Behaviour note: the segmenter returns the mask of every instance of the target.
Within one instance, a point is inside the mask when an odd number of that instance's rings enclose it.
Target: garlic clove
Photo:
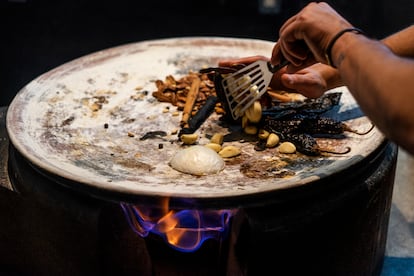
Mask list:
[[[169,162],[169,165],[174,169],[181,172],[198,176],[214,174],[218,173],[224,169],[225,164],[223,159],[219,156],[217,152],[212,149],[205,146],[199,145],[194,145],[178,151],[175,154]]]

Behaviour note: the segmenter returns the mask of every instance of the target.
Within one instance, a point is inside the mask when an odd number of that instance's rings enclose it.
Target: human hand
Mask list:
[[[340,77],[336,69],[324,64],[317,63],[292,73],[288,72],[282,74],[280,78],[280,85],[281,89],[290,92],[299,93],[303,95],[308,98],[317,98],[321,96],[328,90],[334,87],[341,85]],[[272,83],[271,85],[273,88],[274,86]]]
[[[291,62],[291,66],[299,68],[303,68],[317,62],[327,63],[325,55],[327,47],[331,39],[341,30],[352,27],[350,23],[340,15],[326,3],[322,2],[319,3],[313,2],[304,7],[300,12],[289,19],[284,23],[279,32],[279,41],[276,43],[272,53],[271,64],[277,64],[281,61],[282,56]]]
[[[324,92],[333,87],[341,85],[337,71],[332,67],[319,63],[318,63],[311,66],[301,69],[295,71],[295,67],[285,67],[273,75],[270,85],[271,88],[275,90],[281,90],[289,92],[298,93],[310,98],[316,98],[321,96]],[[220,60],[218,66],[229,67],[242,64],[247,65],[257,60],[264,60],[268,62],[269,58],[262,56],[250,56],[237,59]]]
[[[237,65],[248,65],[258,60],[270,61],[268,60],[270,59],[266,57],[261,55],[258,55],[254,56],[249,56],[240,58],[228,59],[219,60],[217,64],[221,67],[231,67]]]

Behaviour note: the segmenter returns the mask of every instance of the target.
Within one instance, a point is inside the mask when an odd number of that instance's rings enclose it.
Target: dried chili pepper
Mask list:
[[[306,155],[311,156],[318,156],[322,154],[322,153],[343,154],[349,153],[351,149],[348,146],[345,151],[341,152],[337,152],[325,149],[320,148],[315,138],[312,136],[308,134],[304,133],[289,133],[281,135],[281,140],[284,141],[288,141],[292,143],[296,146],[297,151]]]
[[[298,118],[293,117],[289,117],[289,119],[278,119],[266,118],[264,121],[263,127],[265,130],[279,134],[284,133],[297,133],[302,132],[301,127],[302,122],[303,124],[303,118],[297,117]]]
[[[308,134],[302,133],[288,133],[281,135],[281,141],[287,141],[293,143],[296,147],[297,151],[306,155],[312,156],[316,156],[320,155],[320,150],[315,138]]]
[[[318,98],[310,98],[303,101],[288,102],[284,103],[279,103],[263,112],[263,115],[267,116],[271,116],[276,115],[281,111],[292,110],[296,111],[296,113],[307,114],[320,114],[325,112],[331,109],[335,106],[339,104],[342,93],[340,92],[333,92],[331,93],[327,93]]]
[[[373,124],[371,128],[364,132],[359,132],[353,129],[345,123],[341,121],[326,117],[314,116],[313,117],[309,117],[303,120],[300,127],[301,131],[311,134],[334,135],[342,134],[345,132],[351,132],[360,135],[365,135],[373,129]]]
[[[360,132],[352,128],[342,121],[327,117],[318,116],[296,115],[292,115],[288,114],[280,118],[275,119],[270,117],[265,118],[263,128],[269,131],[272,131],[276,133],[307,133],[313,135],[341,135],[345,132],[351,132],[360,135],[364,135],[373,129],[373,125],[368,131]]]

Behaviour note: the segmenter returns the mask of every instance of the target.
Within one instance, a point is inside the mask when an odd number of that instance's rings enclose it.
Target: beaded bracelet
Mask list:
[[[344,34],[348,32],[353,32],[357,34],[364,34],[364,33],[361,29],[353,27],[352,28],[348,28],[344,29],[339,32],[332,38],[327,47],[325,52],[325,56],[327,61],[327,64],[335,68],[336,68],[334,64],[333,63],[331,53],[333,47],[336,41]]]

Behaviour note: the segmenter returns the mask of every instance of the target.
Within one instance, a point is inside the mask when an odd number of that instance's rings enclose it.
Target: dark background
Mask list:
[[[282,23],[310,1],[298,0],[277,0],[280,5],[278,13],[260,9],[262,0],[153,0],[149,1],[137,0],[119,0],[115,1],[103,0],[0,0],[1,47],[0,52],[0,106],[7,106],[22,87],[41,74],[55,67],[71,60],[96,51],[127,43],[150,39],[189,36],[222,36],[256,38],[276,41],[278,30]],[[375,38],[381,38],[413,23],[414,13],[414,1],[410,0],[337,0],[328,2],[357,27],[364,29],[367,34]]]

